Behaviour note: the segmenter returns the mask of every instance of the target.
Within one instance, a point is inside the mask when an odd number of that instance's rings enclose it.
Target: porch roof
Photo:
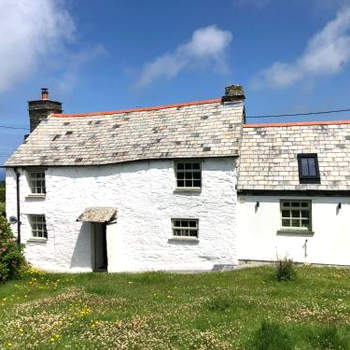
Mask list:
[[[89,207],[84,210],[84,211],[77,219],[77,221],[93,222],[98,223],[105,223],[113,221],[116,217],[117,211],[115,208],[111,207]]]

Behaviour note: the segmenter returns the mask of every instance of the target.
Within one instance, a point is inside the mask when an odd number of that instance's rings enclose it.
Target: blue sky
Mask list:
[[[306,112],[350,107],[350,1],[346,0],[180,0],[176,1],[154,0],[145,1],[85,0],[1,0],[0,7],[0,39],[0,125],[28,127],[27,101],[39,98],[41,87],[48,87],[52,99],[61,101],[65,112],[98,111],[190,101],[222,96],[225,85],[242,84],[246,92],[247,115]],[[0,164],[21,142],[25,131],[0,128]],[[315,116],[307,120],[350,119],[350,112],[336,115]],[[300,117],[287,120],[306,120]],[[251,122],[268,120],[249,119]]]

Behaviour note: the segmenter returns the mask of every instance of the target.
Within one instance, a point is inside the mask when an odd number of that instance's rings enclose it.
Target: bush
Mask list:
[[[23,252],[24,245],[18,245],[11,231],[9,224],[4,216],[0,215],[0,282],[10,279],[18,278],[20,274],[20,271],[25,263]]]
[[[294,343],[292,339],[278,324],[265,321],[263,321],[260,328],[257,331],[254,336],[252,344],[252,349],[261,350],[288,350],[294,348]]]
[[[286,258],[284,259],[279,261],[277,265],[276,273],[276,277],[277,281],[281,282],[282,281],[290,281],[295,279],[296,277],[296,273],[294,265],[292,260]]]

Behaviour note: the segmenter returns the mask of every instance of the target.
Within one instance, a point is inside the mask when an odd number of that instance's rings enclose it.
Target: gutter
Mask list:
[[[20,173],[19,173],[17,168],[15,166],[14,171],[16,175],[16,192],[17,210],[17,243],[20,244],[21,242],[21,224],[20,217],[21,213],[20,208],[20,180]]]

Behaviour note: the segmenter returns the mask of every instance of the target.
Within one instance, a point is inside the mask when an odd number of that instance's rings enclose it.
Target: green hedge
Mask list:
[[[19,277],[21,269],[25,265],[25,261],[23,253],[24,245],[18,245],[9,225],[6,218],[2,215],[0,215],[0,282]]]

